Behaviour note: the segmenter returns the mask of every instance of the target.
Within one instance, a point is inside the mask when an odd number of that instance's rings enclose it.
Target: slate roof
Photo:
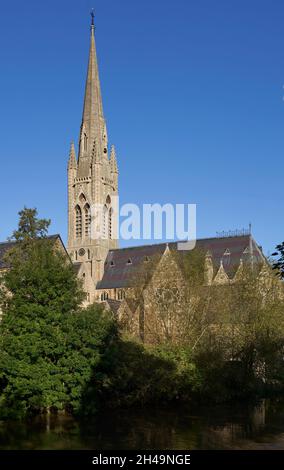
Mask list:
[[[131,285],[135,284],[135,274],[147,257],[162,255],[167,247],[166,243],[140,246],[120,249],[110,250],[105,263],[105,269],[103,278],[97,285],[97,289],[105,289],[129,287]],[[244,263],[251,261],[250,247],[250,238],[251,240],[253,257],[254,263],[264,262],[265,258],[255,241],[250,235],[239,236],[198,239],[195,247],[211,254],[214,268],[216,273],[220,266],[222,260],[224,268],[230,279],[234,275],[242,259]],[[171,250],[177,250],[177,242],[167,244]]]
[[[13,241],[8,241],[4,242],[0,242],[0,270],[2,269],[6,269],[9,267],[5,261],[4,262],[4,257],[7,251],[12,248],[15,244],[17,242]],[[65,248],[61,238],[59,234],[54,234],[56,235],[51,235],[46,238],[50,239],[54,239],[54,241],[58,239],[60,240],[64,248]]]

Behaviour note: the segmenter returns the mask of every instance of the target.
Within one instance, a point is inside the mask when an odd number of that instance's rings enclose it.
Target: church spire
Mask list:
[[[68,251],[73,261],[80,265],[79,276],[85,278],[85,288],[87,292],[87,302],[93,302],[98,300],[98,294],[96,290],[97,283],[102,279],[105,262],[108,252],[118,247],[118,212],[115,207],[118,195],[118,168],[114,147],[109,158],[108,136],[106,123],[104,117],[96,51],[95,36],[94,14],[92,11],[91,16],[90,45],[83,113],[79,139],[78,159],[76,159],[74,144],[71,145],[68,167]],[[104,207],[104,217],[94,221],[91,212],[92,207]]]
[[[99,145],[103,137],[105,124],[103,112],[102,100],[100,83],[97,58],[95,38],[94,14],[92,10],[91,15],[92,19],[91,24],[91,32],[89,58],[87,76],[85,88],[85,92],[83,113],[80,139],[79,162],[82,157],[90,157],[95,140]]]

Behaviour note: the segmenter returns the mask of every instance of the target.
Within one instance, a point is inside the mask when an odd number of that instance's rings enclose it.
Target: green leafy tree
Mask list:
[[[102,368],[102,364],[108,364],[112,362],[114,350],[113,345],[118,341],[118,332],[116,323],[109,312],[104,311],[103,306],[94,304],[80,311],[71,313],[67,318],[63,326],[63,330],[65,337],[65,346],[64,353],[59,360],[58,364],[64,385],[65,392],[68,396],[68,404],[67,408],[76,414],[92,414],[96,411],[102,400],[102,392],[104,388],[104,384],[108,383],[110,371],[111,367]]]
[[[56,247],[54,240],[46,237],[49,221],[37,219],[37,210],[25,208],[20,214],[19,226],[12,236],[16,243],[6,257],[10,266],[2,278],[2,321],[0,327],[0,383],[1,389],[0,408],[2,414],[24,415],[33,412],[79,408],[80,398],[91,373],[103,354],[103,343],[107,342],[113,328],[111,320],[99,315],[102,311],[96,307],[84,310],[80,307],[84,294],[78,281],[69,258]]]
[[[262,265],[252,271],[249,265],[243,268],[242,275],[238,281],[226,286],[217,286],[212,290],[210,299],[211,323],[196,353],[195,359],[203,379],[204,388],[203,393],[210,397],[215,395],[219,401],[261,393],[265,387],[277,386],[282,387],[279,378],[283,369],[284,333],[284,319],[283,315],[284,307],[281,282],[273,275],[268,265],[264,271]]]
[[[24,209],[19,212],[19,220],[18,229],[13,232],[11,239],[17,241],[25,241],[29,242],[32,240],[36,240],[47,236],[48,230],[50,223],[50,219],[37,219],[37,211],[34,207],[32,209],[24,207]]]

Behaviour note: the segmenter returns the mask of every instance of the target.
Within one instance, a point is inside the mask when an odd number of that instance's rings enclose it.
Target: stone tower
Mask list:
[[[91,35],[88,67],[82,121],[79,141],[78,160],[76,156],[75,147],[73,141],[71,145],[68,167],[68,251],[78,270],[78,275],[82,278],[88,301],[93,302],[96,298],[96,285],[103,275],[105,260],[110,249],[118,248],[118,221],[117,208],[118,184],[118,170],[115,149],[113,145],[109,154],[107,130],[103,110],[95,41],[94,15],[92,13]]]

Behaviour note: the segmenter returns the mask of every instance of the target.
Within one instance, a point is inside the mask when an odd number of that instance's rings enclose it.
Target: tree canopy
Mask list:
[[[116,335],[113,321],[96,305],[84,310],[81,306],[84,295],[69,258],[55,247],[53,240],[46,237],[49,221],[37,219],[36,210],[24,209],[20,214],[19,226],[12,237],[17,241],[8,254],[10,269],[3,275],[1,300],[2,308],[2,320],[0,326],[0,384],[1,388],[0,407],[2,414],[8,413],[23,415],[37,411],[62,410],[69,409],[76,410],[80,408],[81,396],[112,335]]]

